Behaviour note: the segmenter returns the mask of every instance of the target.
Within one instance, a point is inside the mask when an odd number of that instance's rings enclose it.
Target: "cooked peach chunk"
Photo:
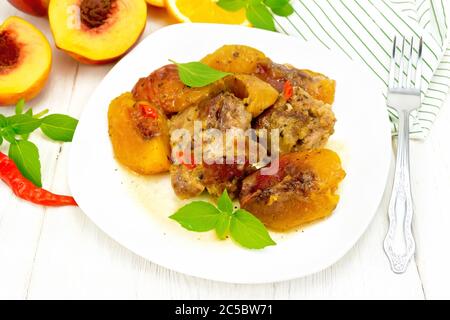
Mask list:
[[[326,149],[310,150],[283,155],[280,159],[278,171],[273,175],[263,175],[258,171],[244,179],[240,199],[241,207],[254,214],[268,227],[274,230],[285,231],[326,217],[332,214],[338,203],[340,197],[336,193],[339,183],[345,178],[345,172],[342,168],[339,156],[333,151]]]
[[[243,100],[246,107],[247,111],[251,113],[253,117],[257,117],[259,115],[265,110],[273,105],[277,100],[280,94],[269,84],[252,75],[237,74],[235,75],[229,76],[224,80],[227,88],[229,90],[237,97]]]
[[[242,45],[225,45],[202,59],[202,62],[215,69],[225,72],[236,73],[251,74],[256,72],[258,64],[269,59],[260,51],[251,47]]]
[[[288,80],[293,85],[299,86],[306,90],[311,96],[328,104],[332,104],[334,100],[336,82],[322,74],[310,70],[302,69],[297,69],[289,65],[278,64],[273,62],[257,49],[242,45],[225,45],[201,60],[211,67],[221,71],[234,73],[251,74],[255,75],[264,81],[267,82],[280,92],[282,92],[285,84]]]
[[[177,66],[172,64],[161,67],[151,73],[148,77],[142,78],[138,81],[133,90],[134,97],[139,100],[147,100],[155,104],[164,110],[168,114],[180,112],[186,109],[190,106],[195,105],[204,100],[212,97],[218,94],[224,87],[223,81],[218,81],[208,86],[197,88],[191,88],[182,83],[179,77]]]
[[[131,93],[125,93],[111,102],[108,114],[109,128],[109,132],[115,156],[120,163],[139,174],[148,175],[168,171],[170,166],[170,151],[167,119],[162,111],[158,108],[145,101],[136,101],[133,97]]]

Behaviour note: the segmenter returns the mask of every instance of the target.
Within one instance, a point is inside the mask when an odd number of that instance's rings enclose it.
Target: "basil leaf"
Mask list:
[[[247,18],[255,27],[271,31],[276,31],[274,21],[272,14],[269,10],[261,1],[255,0],[251,0],[248,5],[246,14]]]
[[[230,198],[226,189],[225,189],[222,195],[219,197],[218,202],[218,209],[223,212],[225,213],[232,214],[233,212],[233,204]]]
[[[6,140],[10,143],[15,143],[15,133],[11,127],[6,127],[1,130],[1,134],[5,140]]]
[[[41,166],[39,158],[39,153],[38,149],[32,142],[23,140],[19,140],[14,143],[10,143],[9,153],[9,157],[13,160],[24,177],[29,180],[38,187],[42,187],[41,176]]]
[[[219,218],[220,211],[212,204],[208,202],[202,201],[195,201],[186,205],[181,208],[174,214],[170,218],[176,221],[183,227],[188,230],[198,232],[204,232],[209,231],[214,229]]]
[[[227,239],[226,238],[229,232],[230,224],[232,217],[232,215],[227,213],[222,212],[220,214],[215,228],[217,237],[221,240]]]
[[[271,238],[267,230],[263,224],[254,216],[245,210],[241,209],[236,211],[234,215],[231,217],[230,228],[230,233],[232,238],[238,243],[244,247],[251,249],[260,249],[264,248],[268,246],[277,245]]]
[[[31,116],[33,116],[33,113],[32,108],[29,108],[24,114]]]
[[[26,134],[30,133],[37,129],[41,124],[41,120],[37,119],[34,118],[28,115],[22,114],[18,114],[20,115],[15,115],[7,118],[8,124],[13,130],[15,133],[19,135]]]
[[[58,114],[52,114],[42,119],[42,123],[41,128],[42,132],[48,137],[56,141],[70,142],[73,138],[74,133],[78,123],[78,120],[66,115]]]
[[[3,138],[0,134],[0,147],[3,143]]]
[[[25,101],[22,97],[22,99],[20,99],[17,103],[15,107],[15,114],[18,115],[23,113],[23,110],[25,105]]]
[[[219,0],[219,1],[215,3],[222,8],[229,11],[237,11],[245,7],[247,1],[245,0]]]
[[[279,16],[286,17],[291,15],[294,11],[294,9],[291,4],[289,4],[289,3],[282,7],[272,9],[273,13]]]
[[[6,126],[7,126],[7,119],[4,115],[0,114],[0,128],[2,128]]]
[[[182,82],[186,85],[190,87],[203,87],[223,78],[224,77],[230,75],[230,73],[222,72],[212,68],[200,62],[178,63],[171,60],[170,61],[177,65],[178,69],[179,76]]]
[[[284,7],[285,5],[289,4],[289,1],[291,0],[264,0],[264,3],[269,7],[272,9]]]
[[[33,115],[33,113],[31,109],[31,107],[26,113],[27,115],[29,111],[31,113],[29,114],[35,118],[39,119],[41,118],[49,112],[49,111],[50,110],[46,109],[42,111],[37,114]]]

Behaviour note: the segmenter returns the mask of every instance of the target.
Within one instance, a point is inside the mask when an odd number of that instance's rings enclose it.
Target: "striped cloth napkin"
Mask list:
[[[449,92],[450,82],[450,33],[448,28],[450,19],[450,0],[292,0],[295,11],[292,15],[286,18],[277,17],[276,24],[278,31],[288,34],[295,35],[306,41],[315,41],[321,43],[325,48],[341,51],[351,59],[361,61],[376,76],[387,91],[389,68],[393,39],[396,35],[424,37],[422,89],[423,97],[422,107],[411,115],[411,138],[423,139],[427,136]],[[388,108],[394,135],[397,130],[397,115],[393,109]]]

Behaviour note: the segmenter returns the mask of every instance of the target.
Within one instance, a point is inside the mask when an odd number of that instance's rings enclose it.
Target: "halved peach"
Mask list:
[[[145,0],[50,0],[49,11],[49,19],[56,46],[81,62],[91,64],[102,64],[112,62],[123,56],[137,41],[145,28],[147,16],[147,5]]]
[[[22,11],[29,14],[37,16],[46,16],[48,11],[49,0],[8,0],[13,6]]]
[[[50,45],[48,41],[42,33],[31,24],[20,18],[14,16],[7,19],[0,27],[0,105],[12,105],[22,98],[29,100],[33,98],[39,93],[46,83],[51,68],[52,58],[52,53]]]

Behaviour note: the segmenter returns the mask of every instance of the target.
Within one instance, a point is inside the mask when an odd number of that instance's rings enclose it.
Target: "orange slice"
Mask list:
[[[146,0],[147,3],[154,6],[160,7],[164,7],[165,5],[165,0]]]
[[[246,18],[246,14],[244,9],[235,12],[227,11],[218,6],[214,0],[166,0],[166,6],[171,14],[180,22],[196,22],[213,23],[236,24],[248,25]]]

